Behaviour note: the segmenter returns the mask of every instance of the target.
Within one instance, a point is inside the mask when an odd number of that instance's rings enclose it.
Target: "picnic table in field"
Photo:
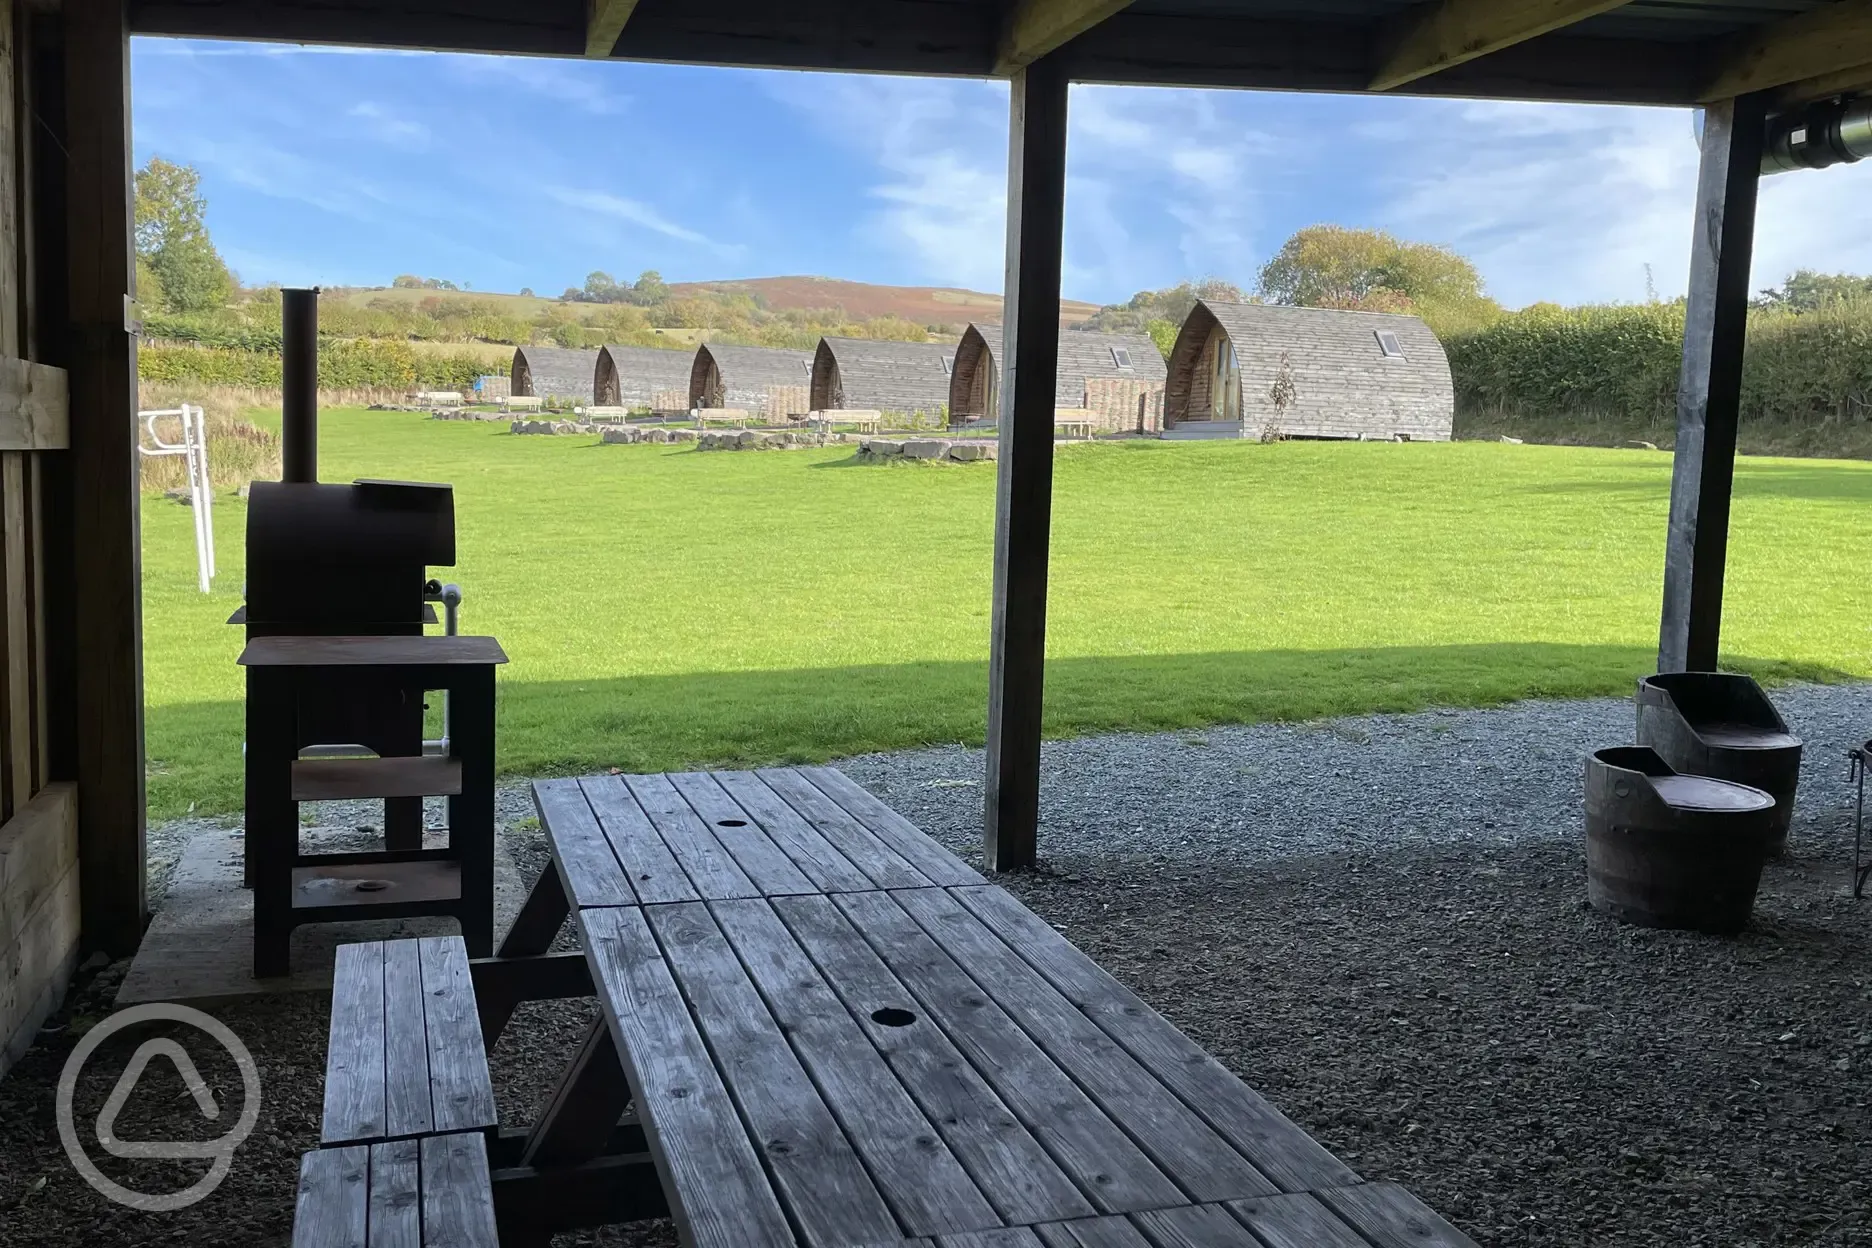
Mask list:
[[[448,1129],[488,1134],[490,1178],[482,1184],[501,1243],[533,1243],[578,1217],[668,1216],[696,1248],[1236,1248],[1459,1248],[1472,1242],[1396,1184],[1367,1183],[1045,922],[834,768],[541,780],[534,791],[552,856],[496,956],[471,969],[481,1034],[448,1047],[484,1056],[520,1000],[591,993],[601,1013],[537,1125],[508,1139],[491,1121],[492,1098],[453,1083]],[[473,1151],[424,1143],[444,1176],[472,1171]],[[576,953],[548,952],[568,917],[582,945]],[[359,1173],[370,1164],[353,1126],[339,1132]],[[445,958],[412,956],[407,983],[432,962],[446,979]],[[438,1201],[457,1230],[461,1204]]]

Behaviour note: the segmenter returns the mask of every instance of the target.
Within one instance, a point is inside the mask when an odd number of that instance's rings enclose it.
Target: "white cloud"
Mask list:
[[[770,88],[777,97],[802,112],[831,138],[873,162],[866,195],[880,204],[861,224],[862,236],[907,260],[926,282],[994,291],[1001,289],[1006,228],[1006,87],[1000,84],[931,80],[816,76],[775,77]]]
[[[603,191],[553,186],[544,188],[544,193],[555,202],[586,213],[634,225],[675,240],[701,246],[725,257],[739,254],[742,249],[736,245],[720,243],[699,232],[672,222],[645,203]]]
[[[348,110],[348,115],[367,123],[364,128],[381,142],[394,146],[410,148],[427,147],[431,134],[429,128],[422,123],[397,115],[380,105],[369,101],[361,101]]]

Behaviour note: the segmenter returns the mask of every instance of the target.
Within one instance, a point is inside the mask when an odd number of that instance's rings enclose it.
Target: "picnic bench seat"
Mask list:
[[[320,1143],[325,1147],[464,1132],[492,1132],[497,1126],[495,1103],[465,942],[459,935],[346,944],[337,950]]]
[[[495,1209],[486,1142],[479,1132],[464,1132],[315,1150],[302,1158],[291,1248],[498,1248]]]

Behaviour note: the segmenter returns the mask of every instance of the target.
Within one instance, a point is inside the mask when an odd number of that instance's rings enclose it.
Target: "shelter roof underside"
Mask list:
[[[1839,38],[1813,38],[1770,62],[1785,84],[1806,72],[1825,78],[1864,63],[1872,86],[1872,37],[1861,7],[1846,0],[1638,0],[1609,7],[1588,2],[1570,7],[1578,19],[1557,29],[1496,43],[1494,51],[1402,81],[1392,89],[1413,94],[1668,104],[1693,104],[1750,54],[1741,43],[1771,38],[1788,23],[1813,22],[1815,10],[1838,9]],[[1445,10],[1459,35],[1476,22],[1499,22],[1483,0],[1137,0],[1057,49],[1075,81],[1359,92],[1375,88],[1415,28]],[[638,0],[610,52],[621,59],[820,70],[983,76],[1007,71],[1008,0],[789,0]],[[568,56],[583,56],[592,37],[584,0],[129,0],[132,30],[140,33]],[[1797,54],[1821,58],[1805,72]]]

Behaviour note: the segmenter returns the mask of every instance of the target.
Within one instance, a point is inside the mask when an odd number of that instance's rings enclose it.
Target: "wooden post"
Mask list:
[[[1658,665],[1659,671],[1714,671],[1717,664],[1749,290],[1750,265],[1765,124],[1765,95],[1758,93],[1710,105],[1705,114],[1691,256],[1666,557]]]
[[[1030,867],[1036,859],[1048,564],[1069,82],[1059,58],[1043,58],[1013,75],[1011,93],[1002,395],[1000,406],[983,854],[990,870]]]
[[[133,422],[136,403],[136,342],[126,327],[126,298],[133,284],[128,41],[125,0],[68,0],[65,10],[71,453],[75,491],[73,522],[79,832],[84,945],[116,955],[132,952],[140,940],[145,914],[145,808],[138,479]]]

